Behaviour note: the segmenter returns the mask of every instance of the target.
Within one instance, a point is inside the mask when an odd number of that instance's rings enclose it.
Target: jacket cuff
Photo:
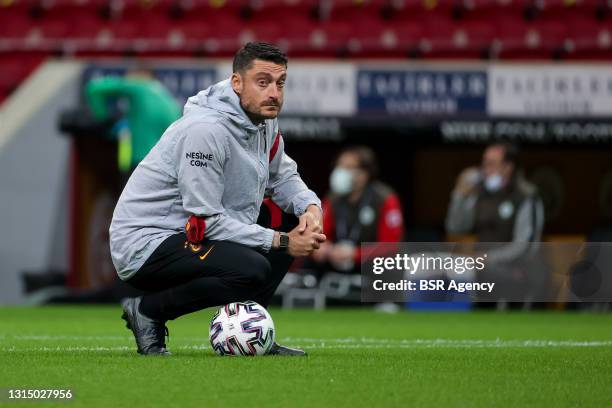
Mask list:
[[[299,193],[294,197],[293,202],[294,212],[296,216],[300,216],[304,214],[310,205],[316,205],[322,212],[322,207],[320,199],[316,195],[312,190],[306,190]]]
[[[270,252],[273,242],[275,231],[276,230],[265,228],[264,229],[264,235],[262,245],[262,250],[265,252]]]

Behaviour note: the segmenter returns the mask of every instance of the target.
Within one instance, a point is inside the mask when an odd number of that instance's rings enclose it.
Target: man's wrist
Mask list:
[[[289,236],[287,233],[275,231],[272,246],[272,250],[281,251],[287,251],[289,246]]]
[[[318,205],[313,203],[314,204],[309,204],[306,209],[306,212],[313,211],[318,213],[322,213],[322,209]]]

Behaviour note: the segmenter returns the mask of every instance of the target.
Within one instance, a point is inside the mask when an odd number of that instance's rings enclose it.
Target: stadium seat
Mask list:
[[[26,77],[40,64],[44,57],[33,54],[0,54],[0,92],[6,96],[13,92]]]
[[[438,18],[452,18],[456,3],[455,1],[451,0],[401,0],[397,1],[393,1],[389,3],[392,11],[390,13],[390,18],[394,20],[407,21],[412,21],[428,19],[433,17]]]
[[[259,21],[258,19],[254,19],[246,26],[243,32],[247,31],[253,40],[260,41],[264,41],[272,43],[275,43],[279,41],[282,28],[279,24],[270,24],[265,21]]]
[[[463,19],[494,23],[499,21],[518,20],[524,19],[525,14],[525,10],[528,5],[530,0],[461,0],[458,15]]]
[[[425,57],[436,58],[468,58],[472,59],[487,58],[489,55],[490,48],[495,39],[495,31],[493,25],[487,22],[471,21],[453,23],[428,25],[426,34],[431,44],[431,49],[425,53]]]
[[[567,36],[567,28],[563,23],[553,22],[532,23],[520,22],[514,22],[515,23],[500,24],[498,32],[501,43],[501,48],[499,56],[506,59],[550,59],[554,57],[558,57],[562,52]]]
[[[487,55],[487,50],[494,37],[494,31],[490,24],[473,21],[462,22],[447,18],[429,18],[423,26],[424,30],[423,37],[419,45],[419,48],[425,58],[480,58]]]
[[[414,57],[419,56],[419,45],[424,35],[425,29],[423,25],[417,22],[409,22],[401,21],[399,22],[394,22],[388,25],[389,29],[392,30],[396,40],[396,50],[399,56],[412,56]]]
[[[186,40],[204,40],[210,37],[212,28],[211,25],[199,22],[185,22],[176,25],[176,28],[180,30],[185,36]]]
[[[537,1],[533,0],[531,3],[534,12],[533,19],[555,21],[568,21],[572,20],[578,16],[584,16],[593,19],[596,17],[596,11],[599,4],[604,3],[599,0],[541,0]]]
[[[323,22],[313,32],[310,39],[310,46],[323,56],[348,56],[349,52],[357,51],[361,45],[354,42],[348,42],[351,38],[351,33],[354,28],[351,24],[342,22]]]
[[[15,50],[37,49],[49,50],[63,44],[79,50],[76,54],[104,52],[112,55],[166,48],[189,54],[195,50],[214,56],[229,55],[236,46],[254,38],[279,44],[293,56],[316,57],[352,56],[362,58],[377,57],[482,58],[499,49],[498,58],[601,58],[608,58],[609,26],[612,19],[612,2],[601,0],[341,0],[330,2],[311,0],[18,0],[0,9],[0,37],[18,40],[10,43]]]
[[[88,38],[93,40],[97,37],[100,32],[104,29],[107,23],[96,15],[92,14],[87,14],[89,15],[84,15],[77,19],[73,21],[69,25],[69,34],[71,38],[82,39]]]
[[[62,39],[67,38],[70,31],[69,26],[66,21],[58,20],[52,20],[44,19],[34,26],[41,31],[42,36],[46,39]]]
[[[279,33],[278,42],[291,56],[300,56],[313,55],[308,53],[311,49],[311,39],[315,33],[317,26],[317,24],[304,15],[300,15],[293,18],[290,24],[285,25]]]
[[[192,21],[202,21],[207,22],[228,20],[229,21],[241,18],[241,10],[244,10],[245,2],[240,0],[224,0],[211,1],[176,1],[179,12],[176,16],[181,20]]]
[[[386,53],[394,50],[396,43],[395,34],[390,31],[385,23],[378,16],[370,16],[361,19],[359,24],[353,26],[349,32],[346,40],[346,46],[348,51],[352,56],[359,57],[370,56],[368,57],[384,56]],[[385,35],[387,35],[385,43]]]
[[[239,46],[241,36],[246,27],[245,22],[236,17],[231,17],[225,16],[224,18],[217,21],[212,21],[206,22],[210,34],[203,44],[203,49],[206,53],[224,56],[228,56]]]
[[[384,8],[389,2],[385,0],[364,0],[360,1],[348,0],[337,0],[329,3],[332,6],[327,9],[324,7],[321,8],[321,16],[323,20],[338,21],[353,23],[357,21],[360,21],[364,18],[370,18],[383,19],[383,12]]]
[[[106,29],[110,30],[113,38],[117,39],[130,40],[142,37],[142,33],[144,25],[143,21],[138,20],[134,21],[125,19],[120,19],[116,21],[113,21],[106,25]]]
[[[612,59],[612,21],[599,22],[588,19],[576,19],[568,22],[568,36],[566,52],[566,58],[571,59],[608,60]]]
[[[26,15],[7,11],[6,14],[0,12],[0,38],[24,38],[30,31],[32,27],[32,20]]]
[[[291,21],[295,19],[309,19],[313,21],[319,20],[319,0],[267,0],[265,1],[250,1],[249,3],[251,12],[250,16],[252,20],[259,22],[266,21],[267,23],[277,25],[281,22]]]

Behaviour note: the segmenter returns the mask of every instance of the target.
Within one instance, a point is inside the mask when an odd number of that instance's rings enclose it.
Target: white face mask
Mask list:
[[[336,167],[332,172],[330,176],[330,187],[333,193],[340,195],[345,195],[351,192],[353,187],[353,177],[351,171],[341,167]]]
[[[498,173],[495,173],[484,178],[484,187],[488,192],[493,193],[497,192],[502,189],[503,184],[503,180],[502,176]]]

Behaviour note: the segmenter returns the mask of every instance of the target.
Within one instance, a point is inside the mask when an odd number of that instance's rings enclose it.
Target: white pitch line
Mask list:
[[[287,338],[278,341],[287,340],[289,345],[309,349],[340,349],[403,349],[426,348],[548,348],[571,347],[612,347],[612,340],[599,341],[547,340],[485,340],[427,339],[396,340],[392,339],[355,339],[351,338],[341,339],[311,339]],[[6,352],[74,352],[82,351],[89,352],[128,351],[135,349],[133,345],[117,346],[108,347],[104,346],[67,346],[19,347],[13,346],[5,347],[0,350]],[[179,350],[209,350],[210,346],[206,344],[180,345],[169,348]]]
[[[363,347],[379,345],[399,346],[403,345],[410,346],[427,346],[476,347],[547,347],[578,347],[582,346],[599,347],[612,346],[612,340],[551,340],[539,339],[517,340],[489,339],[445,339],[441,338],[431,339],[402,339],[358,337],[332,338],[286,337],[280,337],[277,341],[292,344],[326,344],[330,343],[340,345],[344,344],[349,345],[356,344]],[[133,337],[129,335],[121,336],[80,336],[48,335],[16,335],[14,336],[0,336],[1,340],[32,341],[64,341],[68,340],[77,341],[133,341]],[[208,337],[176,337],[180,341],[208,343]]]

